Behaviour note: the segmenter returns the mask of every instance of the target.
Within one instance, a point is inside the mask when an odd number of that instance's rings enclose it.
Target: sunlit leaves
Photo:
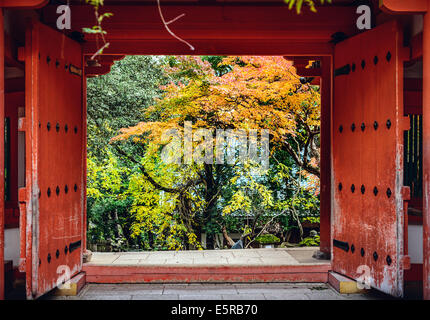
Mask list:
[[[193,56],[169,57],[165,70],[171,81],[160,87],[164,94],[142,113],[143,121],[133,126],[122,129],[120,134],[113,139],[114,143],[129,141],[144,148],[143,154],[139,154],[142,165],[155,182],[167,188],[176,189],[190,181],[201,179],[198,183],[188,185],[186,189],[175,192],[165,192],[150,182],[144,174],[136,173],[131,177],[128,193],[134,200],[132,212],[134,221],[133,233],[136,237],[144,230],[151,230],[156,236],[156,242],[167,248],[183,249],[189,245],[199,248],[194,229],[200,228],[198,217],[204,214],[210,202],[205,196],[207,184],[204,165],[197,163],[184,165],[162,162],[161,151],[170,141],[163,136],[166,131],[175,130],[182,139],[184,135],[184,123],[191,123],[193,131],[201,128],[214,129],[256,130],[260,132],[264,129],[270,132],[271,153],[284,152],[285,141],[306,141],[306,128],[318,133],[320,119],[319,88],[301,83],[291,63],[282,57],[228,57],[216,62],[216,73],[209,61]],[[272,168],[272,173],[264,172],[257,164],[246,163],[230,168],[233,179],[221,182],[220,191],[228,189],[225,195],[220,196],[219,206],[215,208],[219,221],[237,216],[264,216],[266,222],[278,214],[299,209],[314,211],[316,199],[308,195],[318,189],[310,176],[303,174],[289,162]],[[183,151],[180,143],[172,150],[180,159],[183,155]],[[302,181],[295,185],[289,182],[290,177],[300,175]],[[318,166],[318,155],[310,154],[311,163]],[[293,195],[289,188],[307,191]],[[216,145],[215,136],[212,145]],[[200,142],[194,141],[194,147]]]
[[[91,34],[106,34],[107,32],[103,30],[102,29],[100,26],[94,26],[91,28],[82,28],[83,32]]]
[[[319,2],[317,0],[284,0],[287,5],[288,5],[289,9],[291,9],[294,7],[295,7],[298,14],[300,14],[303,5],[306,4],[312,12],[317,12],[315,2]],[[326,2],[331,4],[331,0],[321,0],[319,1],[322,5],[323,4]]]

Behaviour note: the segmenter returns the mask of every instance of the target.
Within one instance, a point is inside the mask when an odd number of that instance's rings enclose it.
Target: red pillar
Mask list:
[[[423,204],[423,298],[430,301],[430,13],[426,13],[424,16],[423,43],[423,125]]]
[[[4,108],[4,54],[5,56],[4,47],[4,29],[3,14],[3,10],[4,9],[0,8],[0,300],[4,300],[4,284],[5,286],[4,277],[4,197],[5,199],[4,192],[4,113],[5,115]]]
[[[86,253],[87,249],[87,194],[86,196],[87,188],[87,77],[83,74],[82,81],[82,91],[83,89],[82,98],[82,140],[82,150],[83,154],[82,158],[83,164],[82,168],[83,192],[83,209],[82,216],[83,214],[82,225],[82,256]],[[83,55],[82,59],[82,63],[83,69],[86,63]]]
[[[321,91],[321,119],[320,138],[321,142],[320,159],[320,239],[320,251],[328,255],[331,253],[331,113],[332,91],[332,57],[323,57],[321,62],[322,64]]]

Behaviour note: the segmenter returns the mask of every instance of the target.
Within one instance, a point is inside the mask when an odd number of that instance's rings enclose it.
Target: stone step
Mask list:
[[[181,266],[174,266],[114,265],[96,265],[92,263],[83,265],[83,270],[86,274],[86,281],[89,283],[196,283],[222,283],[220,282],[235,283],[239,282],[246,283],[269,282],[293,282],[326,283],[328,280],[328,273],[331,268],[330,264],[306,265],[272,266]]]
[[[79,293],[85,285],[86,283],[86,276],[85,272],[81,272],[75,276],[68,282],[67,282],[62,286],[55,289],[53,294],[57,296],[75,296],[79,294]]]
[[[356,281],[340,274],[332,271],[331,270],[328,274],[328,281],[331,286],[338,292],[342,294],[358,294],[365,293],[369,290],[359,288]]]

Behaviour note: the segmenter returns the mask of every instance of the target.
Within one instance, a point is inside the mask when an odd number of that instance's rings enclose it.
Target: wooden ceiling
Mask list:
[[[311,53],[330,54],[332,35],[340,31],[350,35],[357,31],[355,25],[357,15],[355,6],[325,6],[318,8],[318,14],[305,10],[299,15],[293,10],[289,10],[283,1],[241,1],[242,5],[236,0],[220,0],[216,1],[204,0],[188,0],[189,6],[182,5],[183,1],[162,1],[162,9],[166,22],[185,13],[185,16],[169,25],[172,31],[195,46],[197,51],[192,53],[187,46],[174,39],[167,31],[161,21],[155,0],[111,1],[106,0],[101,12],[113,12],[113,16],[104,20],[103,27],[107,32],[107,38],[111,45],[104,52],[113,55],[136,54],[170,54],[174,51],[178,54],[265,54],[269,55],[302,53],[307,54]],[[95,24],[94,12],[85,5],[72,6],[72,30],[79,32],[85,27],[90,27]],[[44,22],[55,27],[57,18],[56,5],[51,5],[44,8],[42,16]],[[98,46],[93,36],[86,34],[84,47],[85,53],[92,53]]]
[[[285,0],[161,0],[162,5],[177,5],[181,4],[188,5],[192,4],[205,5],[223,4],[234,5],[276,5],[285,4]],[[152,5],[156,3],[156,0],[104,0],[105,5]],[[377,6],[379,0],[370,0],[366,1],[360,0],[332,0],[331,6],[357,6],[364,3],[370,3]],[[51,0],[51,3],[55,4],[58,3],[67,3],[67,0]],[[82,0],[71,0],[70,3],[73,4],[82,4]],[[318,0],[314,1],[317,6],[321,6]]]

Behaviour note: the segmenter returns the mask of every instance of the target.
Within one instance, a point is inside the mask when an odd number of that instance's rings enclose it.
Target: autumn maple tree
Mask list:
[[[127,160],[139,165],[139,173],[133,176],[129,191],[135,198],[133,210],[135,217],[133,229],[137,235],[142,228],[153,230],[173,248],[194,248],[199,247],[196,234],[203,225],[208,235],[221,231],[225,232],[226,220],[223,216],[236,212],[256,212],[251,222],[242,229],[249,242],[256,236],[257,222],[272,221],[264,218],[266,211],[282,213],[295,205],[291,200],[279,199],[265,184],[290,179],[290,175],[275,157],[288,155],[295,165],[294,175],[298,173],[307,179],[306,187],[313,186],[318,183],[319,169],[319,88],[301,80],[291,63],[282,57],[227,57],[218,63],[209,63],[214,60],[193,56],[170,57],[166,72],[172,81],[163,88],[164,96],[146,110],[144,117],[150,120],[122,130],[113,140],[116,150]],[[191,123],[193,129],[219,129],[270,130],[270,152],[275,161],[276,172],[271,176],[256,164],[248,164],[233,166],[210,163],[164,163],[160,155],[163,149],[170,141],[166,141],[165,132],[174,130],[183,134],[185,123]],[[137,157],[124,151],[121,146],[121,141],[129,141],[144,147],[144,153]],[[180,146],[175,151],[179,157],[185,156]]]

